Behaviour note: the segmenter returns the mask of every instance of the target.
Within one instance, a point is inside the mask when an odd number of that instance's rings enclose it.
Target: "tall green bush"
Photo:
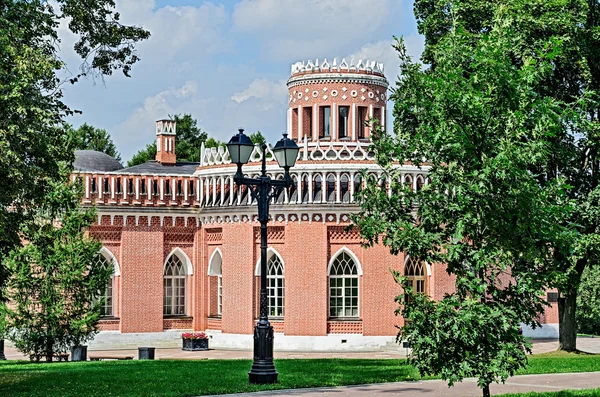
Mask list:
[[[11,275],[8,281],[7,296],[10,303],[2,308],[1,317],[6,317],[6,336],[23,353],[45,358],[48,362],[58,353],[64,353],[92,338],[97,329],[104,290],[113,270],[94,260],[100,248],[100,243],[85,235],[85,229],[95,220],[95,210],[83,210],[79,204],[82,192],[80,183],[63,182],[53,182],[53,189],[44,202],[44,207],[37,212],[35,222],[23,232],[24,243],[9,254],[5,263]]]
[[[577,300],[577,309],[576,314],[577,328],[579,333],[591,334],[600,336],[600,267],[594,266],[585,269],[582,276]]]

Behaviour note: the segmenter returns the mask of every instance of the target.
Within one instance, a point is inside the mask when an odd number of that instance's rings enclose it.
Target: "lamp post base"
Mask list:
[[[278,374],[273,367],[272,371],[268,372],[268,371],[260,373],[253,373],[253,371],[249,372],[249,382],[253,384],[268,384],[277,383],[278,379]]]
[[[273,358],[273,329],[269,322],[265,320],[261,320],[255,327],[254,334],[254,359],[252,367],[249,373],[249,382],[255,384],[260,384],[277,383],[278,375],[277,371],[275,369]]]
[[[5,354],[4,351],[4,340],[2,339],[0,339],[0,360],[6,360]]]

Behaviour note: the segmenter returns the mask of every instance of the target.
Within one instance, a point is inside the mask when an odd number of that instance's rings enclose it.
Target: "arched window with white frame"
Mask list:
[[[100,315],[104,317],[111,317],[115,315],[114,310],[115,276],[121,275],[118,264],[112,253],[103,247],[94,258],[95,265],[113,269],[113,273],[110,278],[101,296],[103,303],[102,303]]]
[[[405,261],[405,265],[404,274],[407,278],[412,288],[414,293],[426,293],[426,285],[427,277],[426,266],[424,262],[414,257],[409,256]]]
[[[272,253],[269,257],[267,263],[267,284],[269,304],[269,316],[274,317],[284,317],[285,295],[285,290],[284,269],[282,260],[276,253]]]
[[[182,316],[186,314],[186,276],[192,273],[190,260],[179,248],[170,254],[165,263],[164,274],[164,289],[163,314],[167,316]]]
[[[278,252],[272,248],[268,248],[267,253],[267,283],[268,305],[269,310],[268,315],[271,317],[284,317],[285,311],[285,274],[284,263]],[[255,275],[260,277],[260,259],[257,261]]]
[[[359,278],[362,273],[358,260],[354,254],[346,248],[342,248],[330,261],[328,272],[329,282],[329,318],[354,317],[359,317]]]
[[[223,299],[222,290],[222,254],[220,249],[216,248],[212,254],[209,261],[209,268],[208,275],[211,276],[216,277],[217,282],[216,285],[216,291],[211,293],[211,295],[216,292],[216,314],[221,317],[222,313],[222,303]],[[211,291],[214,287],[214,284],[211,284]],[[212,308],[214,314],[214,308]]]

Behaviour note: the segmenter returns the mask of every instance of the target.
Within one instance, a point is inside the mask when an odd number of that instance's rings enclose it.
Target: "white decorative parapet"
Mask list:
[[[306,63],[302,61],[292,64],[291,73],[293,75],[297,73],[312,72],[354,72],[363,71],[384,74],[384,64],[373,61],[359,59],[357,63],[355,64],[352,58],[349,65],[344,58],[338,65],[336,57],[331,64],[326,59],[321,64],[317,58],[315,62],[309,59]]]
[[[300,150],[298,156],[298,160],[310,161],[327,160],[351,161],[354,160],[373,160],[373,155],[368,150],[369,142],[310,142],[305,138],[300,144]],[[226,147],[220,146],[217,148],[205,148],[203,143],[201,149],[201,159],[200,166],[207,166],[229,164],[231,163],[230,156]],[[258,162],[262,161],[262,151],[259,145],[256,144],[250,158],[250,162]],[[275,159],[271,145],[268,145],[266,151],[267,161],[271,161]]]

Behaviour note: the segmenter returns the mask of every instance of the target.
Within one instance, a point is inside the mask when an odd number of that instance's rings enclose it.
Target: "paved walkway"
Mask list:
[[[438,380],[390,383],[355,386],[349,386],[329,388],[297,389],[265,392],[225,395],[220,397],[264,397],[287,396],[316,397],[391,397],[395,396],[404,397],[474,397],[481,396],[481,391],[477,386],[476,379],[468,379],[448,389],[446,382]],[[511,378],[503,385],[491,385],[491,391],[492,395],[508,393],[543,392],[566,390],[593,389],[600,388],[600,371],[591,373],[578,373],[543,375],[532,375],[518,376]]]
[[[283,352],[275,351],[275,358],[373,358],[377,359],[396,358],[402,358],[406,356],[406,350],[396,346],[391,346],[382,350],[367,352],[299,352],[295,351]],[[154,356],[158,359],[252,359],[253,352],[249,350],[230,350],[214,349],[206,351],[190,352],[179,349],[167,348],[157,349]],[[578,338],[577,343],[578,349],[584,351],[591,353],[600,353],[600,338]],[[558,348],[558,340],[533,340],[533,353],[536,354],[554,351]],[[88,356],[101,355],[105,355],[132,356],[137,359],[138,353],[136,349],[128,349],[126,350],[106,350],[100,351],[92,350],[88,350]],[[7,346],[5,350],[6,356],[8,360],[24,359],[25,357],[15,349]]]

